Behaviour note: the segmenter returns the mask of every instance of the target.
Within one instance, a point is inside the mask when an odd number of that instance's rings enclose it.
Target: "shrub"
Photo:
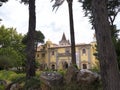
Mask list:
[[[5,86],[4,85],[0,85],[0,90],[5,90]]]
[[[12,78],[18,74],[14,73],[16,72],[3,70],[1,71],[0,72],[0,79],[8,81],[11,81]]]
[[[73,64],[73,65],[77,70],[78,68],[77,64]]]
[[[59,73],[64,76],[66,72],[66,70],[58,70],[58,74]]]
[[[16,78],[25,77],[25,74],[22,73],[18,74],[12,71],[9,71],[3,70],[1,71],[0,72],[0,79],[4,80],[8,82],[14,81],[18,79]]]
[[[30,88],[34,89],[35,88],[40,88],[40,79],[36,77],[34,77],[26,81],[26,83],[25,83],[23,88],[26,90],[30,89]]]

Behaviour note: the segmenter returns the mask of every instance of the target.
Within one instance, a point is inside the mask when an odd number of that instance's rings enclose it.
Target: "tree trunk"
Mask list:
[[[120,89],[120,85],[119,72],[117,61],[117,58],[114,46],[113,45],[111,35],[110,29],[110,25],[108,19],[108,15],[106,5],[107,0],[92,0],[92,12],[94,20],[94,25],[96,36],[98,48],[98,52],[99,56],[100,64],[101,75],[103,84],[103,89],[106,90],[118,90]]]
[[[36,22],[35,9],[35,0],[29,0],[29,24],[28,33],[27,44],[26,53],[27,51],[27,55],[26,70],[26,75],[27,79],[31,78],[31,77],[35,76],[35,39],[34,41],[35,35]]]
[[[71,51],[72,59],[71,57],[72,61],[73,62],[71,63],[76,65],[76,56],[75,43],[74,31],[74,27],[73,16],[72,5],[72,1],[74,0],[67,0],[68,4],[69,14],[70,25],[70,29],[71,43]]]

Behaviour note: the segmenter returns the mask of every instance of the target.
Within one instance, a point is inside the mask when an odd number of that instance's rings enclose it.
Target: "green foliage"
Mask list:
[[[40,43],[44,43],[45,36],[44,35],[41,31],[35,31],[35,42],[36,44]],[[28,35],[25,35],[22,41],[23,44],[27,45],[28,37]]]
[[[0,85],[0,90],[5,90],[5,86],[4,85]]]
[[[37,70],[36,73],[36,77],[39,78],[42,72],[42,71]]]
[[[26,79],[25,74],[17,74],[16,77],[12,78],[11,82],[12,80],[12,83],[19,83],[23,90],[27,90],[31,88],[33,89],[38,88],[40,88],[40,81],[39,77],[33,77],[28,80]]]
[[[111,34],[112,40],[114,44],[117,56],[117,57],[119,68],[120,70],[120,39],[118,37],[119,30],[116,28],[116,24],[115,26],[114,23],[116,17],[120,11],[119,7],[120,9],[120,0],[108,0],[107,3],[108,17],[110,24]],[[91,6],[92,0],[82,0],[82,5],[83,9],[85,12],[85,16],[88,16],[92,25],[94,25],[92,11],[92,7]],[[97,59],[99,59],[98,54],[99,53],[94,53],[94,55],[95,55]]]
[[[15,83],[19,83],[23,88],[23,90],[28,90],[28,88],[31,88],[40,87],[40,81],[39,77],[34,77],[26,81],[26,77],[24,73],[20,73],[18,74],[13,71],[9,71],[4,70],[0,71],[0,80],[4,80],[8,82],[8,83],[12,83],[10,82]],[[0,85],[0,90],[4,90],[4,86]]]
[[[120,30],[119,31],[116,27],[116,25],[112,25],[110,26],[111,30],[111,34],[113,42],[114,43],[116,43],[116,39],[117,41],[118,39],[119,34],[118,34]]]
[[[77,70],[78,68],[77,64],[73,64],[73,65]]]
[[[12,62],[10,62],[10,58],[5,56],[0,56],[0,70],[5,69],[7,69],[12,66]]]
[[[110,24],[113,25],[113,23],[117,15],[120,11],[119,9],[120,5],[120,1],[118,0],[108,0],[107,2],[108,16]],[[84,11],[85,11],[85,16],[88,16],[90,20],[90,24],[91,22],[93,26],[94,24],[93,20],[94,22],[92,12],[92,8],[91,3],[92,5],[92,0],[80,0],[78,1],[82,2],[82,6]]]
[[[117,40],[116,40],[115,44],[114,42],[116,51],[117,57],[117,58],[119,69],[120,71],[120,39],[119,39]]]
[[[26,80],[25,75],[24,73],[18,73],[20,74],[16,73],[16,75],[13,75],[15,76],[11,78],[12,83],[13,82],[16,82],[21,83]]]
[[[93,72],[99,73],[100,71],[101,70],[97,67],[94,67],[90,70]]]
[[[63,76],[66,74],[66,70],[60,69],[62,70],[58,70],[58,74],[59,73]]]
[[[7,69],[11,67],[17,67],[15,68],[19,67],[23,67],[21,66],[25,63],[24,59],[25,61],[25,52],[24,54],[25,45],[23,45],[21,41],[22,41],[23,36],[22,35],[17,33],[16,30],[17,29],[11,28],[6,28],[3,26],[0,27],[0,33],[1,31],[0,36],[0,47],[1,45],[0,50],[0,65],[1,63],[0,67],[1,69],[5,69],[6,65],[7,66],[6,70]]]
[[[11,71],[2,70],[1,72],[0,70],[0,79],[3,80],[8,81],[8,82],[12,80],[16,75],[17,77],[17,74],[15,72]]]
[[[13,83],[14,84],[15,83],[24,84],[26,79],[25,76],[25,74],[23,73],[18,74],[13,71],[9,71],[3,70],[1,71],[0,72],[0,80],[4,80],[8,83],[6,84]],[[5,90],[5,86],[1,85],[0,86],[0,90]]]
[[[18,67],[21,66],[22,62],[21,62],[22,61],[22,57],[19,55],[19,52],[17,52],[17,51],[10,47],[2,48],[0,49],[0,64],[2,64],[0,67],[3,66],[4,67],[4,69],[7,69],[11,67]],[[6,66],[7,66],[7,67]],[[6,68],[5,67],[6,67]]]
[[[22,35],[17,33],[16,30],[17,29],[11,28],[6,28],[6,27],[2,25],[0,28],[0,33],[1,31],[0,36],[0,44],[2,47],[6,47],[10,46],[11,48],[11,46],[16,48],[16,50],[20,48],[18,48],[19,46],[17,45],[21,44],[21,41],[23,37]]]
[[[5,86],[4,85],[0,85],[0,90],[5,90]]]
[[[36,59],[35,64],[36,69],[38,69],[40,66],[40,64]]]
[[[118,38],[119,34],[118,34],[120,30],[119,31],[116,27],[116,25],[111,25],[111,35],[113,43],[115,47],[116,55],[117,53],[117,59],[119,68],[120,70],[120,39]]]
[[[12,71],[8,71],[4,70],[2,71],[0,71],[0,79],[2,80],[6,80],[4,81],[15,83],[19,83],[19,84],[22,88],[22,90],[27,90],[31,88],[31,89],[35,89],[35,88],[39,89],[38,88],[40,89],[42,83],[41,83],[40,79],[39,75],[40,77],[41,72],[37,72],[38,76],[30,78],[31,79],[27,80],[24,73],[22,73],[18,74]],[[54,86],[50,89],[53,90],[102,90],[102,86],[101,82],[97,82],[90,84],[86,84],[82,85],[82,84],[80,85],[74,82],[72,82],[69,84],[64,83],[62,86]],[[4,86],[0,85],[0,90],[4,90]],[[61,71],[58,71],[59,73],[64,72],[64,73],[67,71],[63,70],[59,70]]]
[[[35,38],[36,42],[40,43],[44,43],[45,36],[44,35],[41,31],[36,31],[35,35],[36,33]]]
[[[98,55],[99,57],[98,52],[98,48],[96,44],[95,47],[95,51],[97,51],[93,53],[93,54],[98,61],[99,59]]]
[[[36,77],[33,77],[28,80],[26,82],[24,86],[25,89],[28,90],[30,88],[34,88],[32,89],[36,88],[40,88],[40,79]]]
[[[81,85],[83,84],[79,85],[76,83],[71,83],[67,85],[65,84],[61,86],[55,86],[50,89],[53,90],[103,90],[101,84],[102,83],[97,82],[96,83],[88,84]]]

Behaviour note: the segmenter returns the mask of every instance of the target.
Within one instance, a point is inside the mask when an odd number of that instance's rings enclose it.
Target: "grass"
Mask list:
[[[7,81],[8,83],[14,80],[14,79],[18,79],[17,78],[25,76],[26,75],[22,73],[18,74],[12,71],[3,70],[1,71],[0,72],[0,79],[3,80]]]
[[[1,71],[0,72],[0,80],[4,80],[8,83],[14,82],[17,83],[15,82],[19,83],[22,88],[22,90],[24,90],[30,88],[41,88],[39,87],[43,85],[42,84],[40,80],[40,75],[42,71],[38,71],[36,72],[36,76],[32,78],[28,81],[26,81],[25,74],[26,73],[17,73],[13,71],[9,71],[3,70]],[[49,90],[102,90],[102,86],[101,83],[96,82],[96,83],[91,84],[87,85],[79,85],[76,83],[73,82],[69,84],[68,85],[64,83],[62,86],[54,86]],[[58,73],[62,74],[64,76],[66,72],[67,71],[61,70],[59,70]],[[5,86],[1,85],[0,86],[0,90],[5,90]]]
[[[4,85],[0,85],[0,90],[5,90],[5,86]]]
[[[61,86],[55,86],[49,89],[52,90],[103,90],[101,86],[102,85],[91,84],[79,85],[76,83],[71,83],[68,85],[65,84]]]
[[[35,88],[39,86],[40,86],[40,78],[39,80],[40,74],[42,72],[38,71],[36,73],[36,77],[31,78],[29,81],[26,81],[25,73],[17,73],[13,71],[2,70],[1,72],[0,70],[0,80],[3,80],[7,82],[7,84],[10,84],[11,82],[14,83],[19,83],[22,88],[22,90],[25,90],[29,88]],[[5,90],[5,86],[4,85],[0,85],[0,90]]]

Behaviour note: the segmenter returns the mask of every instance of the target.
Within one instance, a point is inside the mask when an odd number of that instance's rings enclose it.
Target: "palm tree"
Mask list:
[[[0,6],[3,6],[1,5],[9,0],[0,0]]]
[[[35,0],[29,0],[29,22],[28,35],[28,39],[26,51],[27,51],[27,60],[26,71],[27,69],[26,73],[26,77],[29,78],[35,76],[35,47],[34,49],[35,45],[35,39],[34,41],[35,35],[36,21],[35,6]]]
[[[26,78],[29,79],[34,76],[35,76],[35,36],[36,24],[36,20],[35,5],[35,0],[21,0],[21,2],[25,2],[24,3],[29,5],[29,20],[28,33],[27,40],[26,55],[26,59],[27,57],[26,64]]]
[[[73,0],[67,0],[69,12],[70,28],[70,32],[71,40],[71,48],[72,62],[73,66],[75,64],[76,66],[76,56],[75,43],[74,29],[73,13],[72,6]],[[58,9],[60,5],[63,5],[61,4],[65,1],[63,0],[55,0],[55,2],[53,6],[53,10],[54,10],[56,6],[57,7],[56,11]],[[52,1],[54,0],[50,0]]]

